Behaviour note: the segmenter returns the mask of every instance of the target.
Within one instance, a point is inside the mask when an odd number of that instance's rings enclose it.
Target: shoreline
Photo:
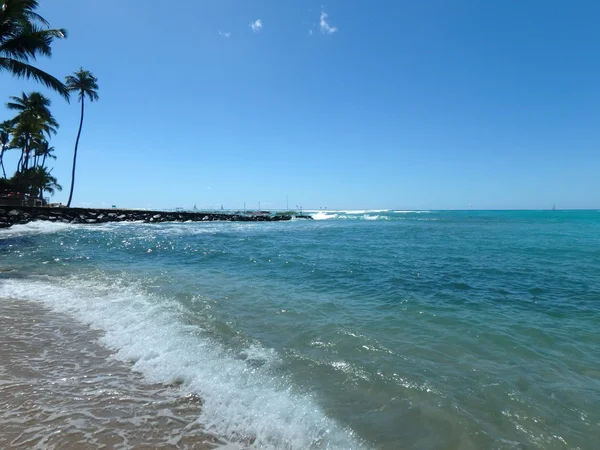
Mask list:
[[[0,448],[61,447],[83,446],[87,448],[154,446],[159,445],[163,448],[196,448],[200,450],[209,450],[227,443],[204,431],[195,419],[201,414],[202,398],[180,391],[176,386],[150,383],[129,365],[112,357],[113,352],[98,342],[104,333],[91,329],[73,318],[58,313],[35,301],[0,297],[0,315],[4,322],[0,330],[0,372],[2,376],[0,387],[0,408],[7,413],[0,418]]]
[[[111,222],[140,221],[147,223],[180,222],[232,221],[241,222],[269,222],[288,221],[292,219],[292,215],[286,214],[279,214],[257,213],[252,214],[240,213],[191,212],[187,211],[161,211],[106,208],[80,208],[13,206],[0,205],[0,228],[7,228],[16,224],[24,224],[37,220],[66,223],[85,224],[91,224]],[[296,217],[313,219],[309,216],[301,215]]]

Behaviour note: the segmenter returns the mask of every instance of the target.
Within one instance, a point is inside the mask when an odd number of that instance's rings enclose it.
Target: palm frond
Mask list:
[[[35,60],[38,55],[51,56],[53,39],[64,39],[67,34],[65,29],[49,29],[49,23],[40,15],[36,11],[39,6],[38,0],[0,0],[0,72],[7,71],[18,77],[25,78],[32,78],[58,92],[69,102],[69,94],[65,87],[59,80],[29,64],[30,60]]]
[[[66,30],[56,29],[42,29],[33,24],[28,24],[22,28],[19,33],[0,42],[0,55],[18,59],[27,62],[30,58],[35,59],[37,55],[50,56],[52,55],[51,45],[54,39],[61,39],[66,37]]]
[[[70,95],[69,91],[65,85],[57,79],[51,75],[29,64],[10,58],[0,57],[0,69],[5,69],[12,73],[17,77],[29,79],[32,78],[39,82],[56,91],[66,100],[70,101]]]
[[[99,98],[97,91],[99,88],[97,83],[98,79],[89,71],[80,68],[74,75],[70,75],[65,78],[65,84],[68,91],[75,91],[79,93],[78,97],[81,102],[85,96],[92,102],[98,100]]]
[[[39,22],[45,26],[49,26],[49,23],[42,16],[34,11],[39,8],[39,2],[36,0],[0,0],[0,23],[12,20],[21,19],[26,19],[30,21]]]

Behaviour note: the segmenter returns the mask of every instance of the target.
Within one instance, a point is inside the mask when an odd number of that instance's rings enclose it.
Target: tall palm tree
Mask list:
[[[37,0],[0,0],[0,71],[7,71],[15,76],[28,79],[32,78],[61,94],[68,101],[69,93],[65,85],[53,76],[29,64],[31,60],[35,60],[38,55],[51,56],[52,52],[51,46],[54,39],[62,39],[66,37],[66,29],[50,29],[47,21],[35,11],[39,6]]]
[[[78,92],[78,99],[81,103],[81,115],[79,127],[75,145],[72,172],[72,178],[70,192],[67,204],[67,207],[70,207],[74,188],[76,164],[78,145],[81,133],[84,116],[84,102],[86,97],[92,102],[99,99],[97,91],[98,89],[97,78],[90,72],[81,68],[71,76],[66,76],[66,86],[69,92],[74,91]]]

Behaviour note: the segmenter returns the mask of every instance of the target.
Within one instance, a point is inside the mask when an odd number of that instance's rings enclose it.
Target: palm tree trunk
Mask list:
[[[24,154],[24,150],[23,148],[21,155],[21,156],[18,162],[17,167],[17,172],[21,172],[22,165],[23,161]]]
[[[71,202],[73,193],[75,178],[75,174],[77,154],[78,144],[80,137],[84,116],[84,100],[85,98],[82,94],[81,99],[82,105],[80,123],[78,132],[75,145],[73,162],[72,173],[72,179],[70,191],[68,200],[67,207],[70,207]]]
[[[28,169],[29,165],[30,153],[29,137],[26,141],[26,145],[24,155],[23,165],[23,169],[24,171]]]
[[[6,178],[6,174],[5,169],[3,162],[3,157],[5,150],[5,149],[3,146],[2,149],[0,153],[0,166],[2,169],[3,174],[3,178],[7,179]]]

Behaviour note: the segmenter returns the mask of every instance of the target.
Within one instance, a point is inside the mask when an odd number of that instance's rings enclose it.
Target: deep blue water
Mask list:
[[[285,223],[106,224],[94,226],[35,223],[0,231],[0,296],[36,300],[104,332],[103,343],[153,382],[180,382],[182,391],[199,393],[204,402],[200,421],[207,429],[235,441],[263,448],[559,449],[596,448],[600,438],[600,211],[500,211],[428,212],[357,211],[351,212],[317,212],[315,221],[297,220]]]

